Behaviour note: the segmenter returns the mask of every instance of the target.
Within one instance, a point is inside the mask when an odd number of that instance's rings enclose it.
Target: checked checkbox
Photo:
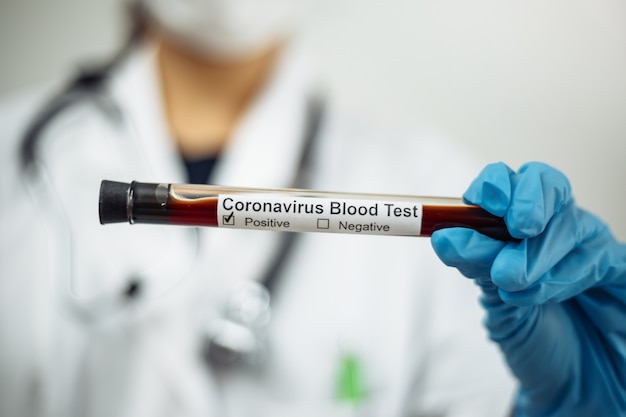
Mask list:
[[[227,215],[223,215],[223,225],[226,226],[234,226],[235,224],[234,212],[231,212],[231,213]]]

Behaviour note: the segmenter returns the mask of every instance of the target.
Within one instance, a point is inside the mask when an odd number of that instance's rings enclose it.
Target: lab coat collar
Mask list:
[[[283,187],[291,185],[297,171],[302,146],[307,114],[307,103],[314,90],[314,84],[303,54],[291,46],[284,51],[270,79],[254,101],[240,123],[220,160],[213,178],[215,184],[258,187]],[[139,143],[140,151],[148,166],[150,180],[173,182],[186,182],[186,174],[174,142],[167,126],[157,68],[155,47],[143,46],[133,53],[113,79],[111,89],[127,119],[127,123]]]
[[[185,174],[174,142],[170,136],[166,121],[165,113],[162,106],[162,97],[156,67],[156,49],[150,45],[143,45],[133,52],[114,75],[110,88],[113,96],[123,115],[127,133],[135,144],[138,153],[136,161],[148,169],[138,169],[146,178],[133,178],[139,181],[176,182],[184,182]]]
[[[313,84],[307,72],[301,55],[293,49],[287,49],[277,64],[277,67],[267,85],[259,95],[233,136],[229,145],[222,164],[215,177],[217,183],[228,185],[258,187],[290,187],[297,172],[306,128],[308,101],[314,92]]]

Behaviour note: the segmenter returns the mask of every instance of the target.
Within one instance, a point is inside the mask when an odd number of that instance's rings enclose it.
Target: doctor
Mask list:
[[[395,415],[505,416],[512,408],[515,383],[482,326],[477,288],[437,260],[428,240],[358,236],[303,235],[286,242],[282,234],[225,230],[116,225],[103,227],[97,221],[98,190],[101,179],[214,183],[239,186],[288,187],[297,184],[316,189],[459,196],[478,169],[451,145],[424,134],[406,136],[359,126],[341,117],[327,99],[320,101],[318,84],[300,54],[287,42],[297,25],[301,4],[286,0],[267,0],[263,2],[144,0],[137,4],[134,33],[126,49],[104,70],[83,78],[30,126],[38,105],[27,99],[5,105],[0,113],[4,202],[0,207],[2,246],[0,265],[0,413],[4,416],[218,416]],[[254,282],[268,284],[269,293]]]
[[[296,184],[326,190],[459,195],[478,170],[451,146],[425,135],[403,136],[359,126],[338,115],[329,99],[319,100],[319,85],[302,56],[288,42],[302,12],[300,2],[275,0],[260,2],[145,0],[137,5],[132,41],[107,69],[85,77],[32,124],[36,108],[28,100],[8,103],[1,112],[3,188],[12,201],[1,205],[2,245],[0,307],[1,368],[0,413],[4,416],[170,416],[391,415],[503,416],[510,410],[514,384],[498,352],[482,327],[477,288],[438,261],[427,240],[357,236],[303,235],[286,244],[284,234],[98,224],[97,203],[101,179],[215,183],[239,186],[286,187]],[[251,282],[271,283],[271,313],[266,293]],[[237,344],[243,350],[241,362],[228,356]]]

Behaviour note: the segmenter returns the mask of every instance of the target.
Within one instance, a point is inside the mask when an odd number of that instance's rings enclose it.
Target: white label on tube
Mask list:
[[[303,232],[317,232],[419,236],[421,231],[422,217],[422,205],[416,202],[347,199],[292,196],[279,196],[268,194],[219,194],[218,199],[218,227],[245,229]]]

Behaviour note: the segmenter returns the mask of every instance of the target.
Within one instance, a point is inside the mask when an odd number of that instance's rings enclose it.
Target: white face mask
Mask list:
[[[287,38],[296,28],[304,12],[304,0],[140,0],[151,18],[176,39],[195,51],[206,56],[227,61],[241,60],[250,56],[277,41]]]

